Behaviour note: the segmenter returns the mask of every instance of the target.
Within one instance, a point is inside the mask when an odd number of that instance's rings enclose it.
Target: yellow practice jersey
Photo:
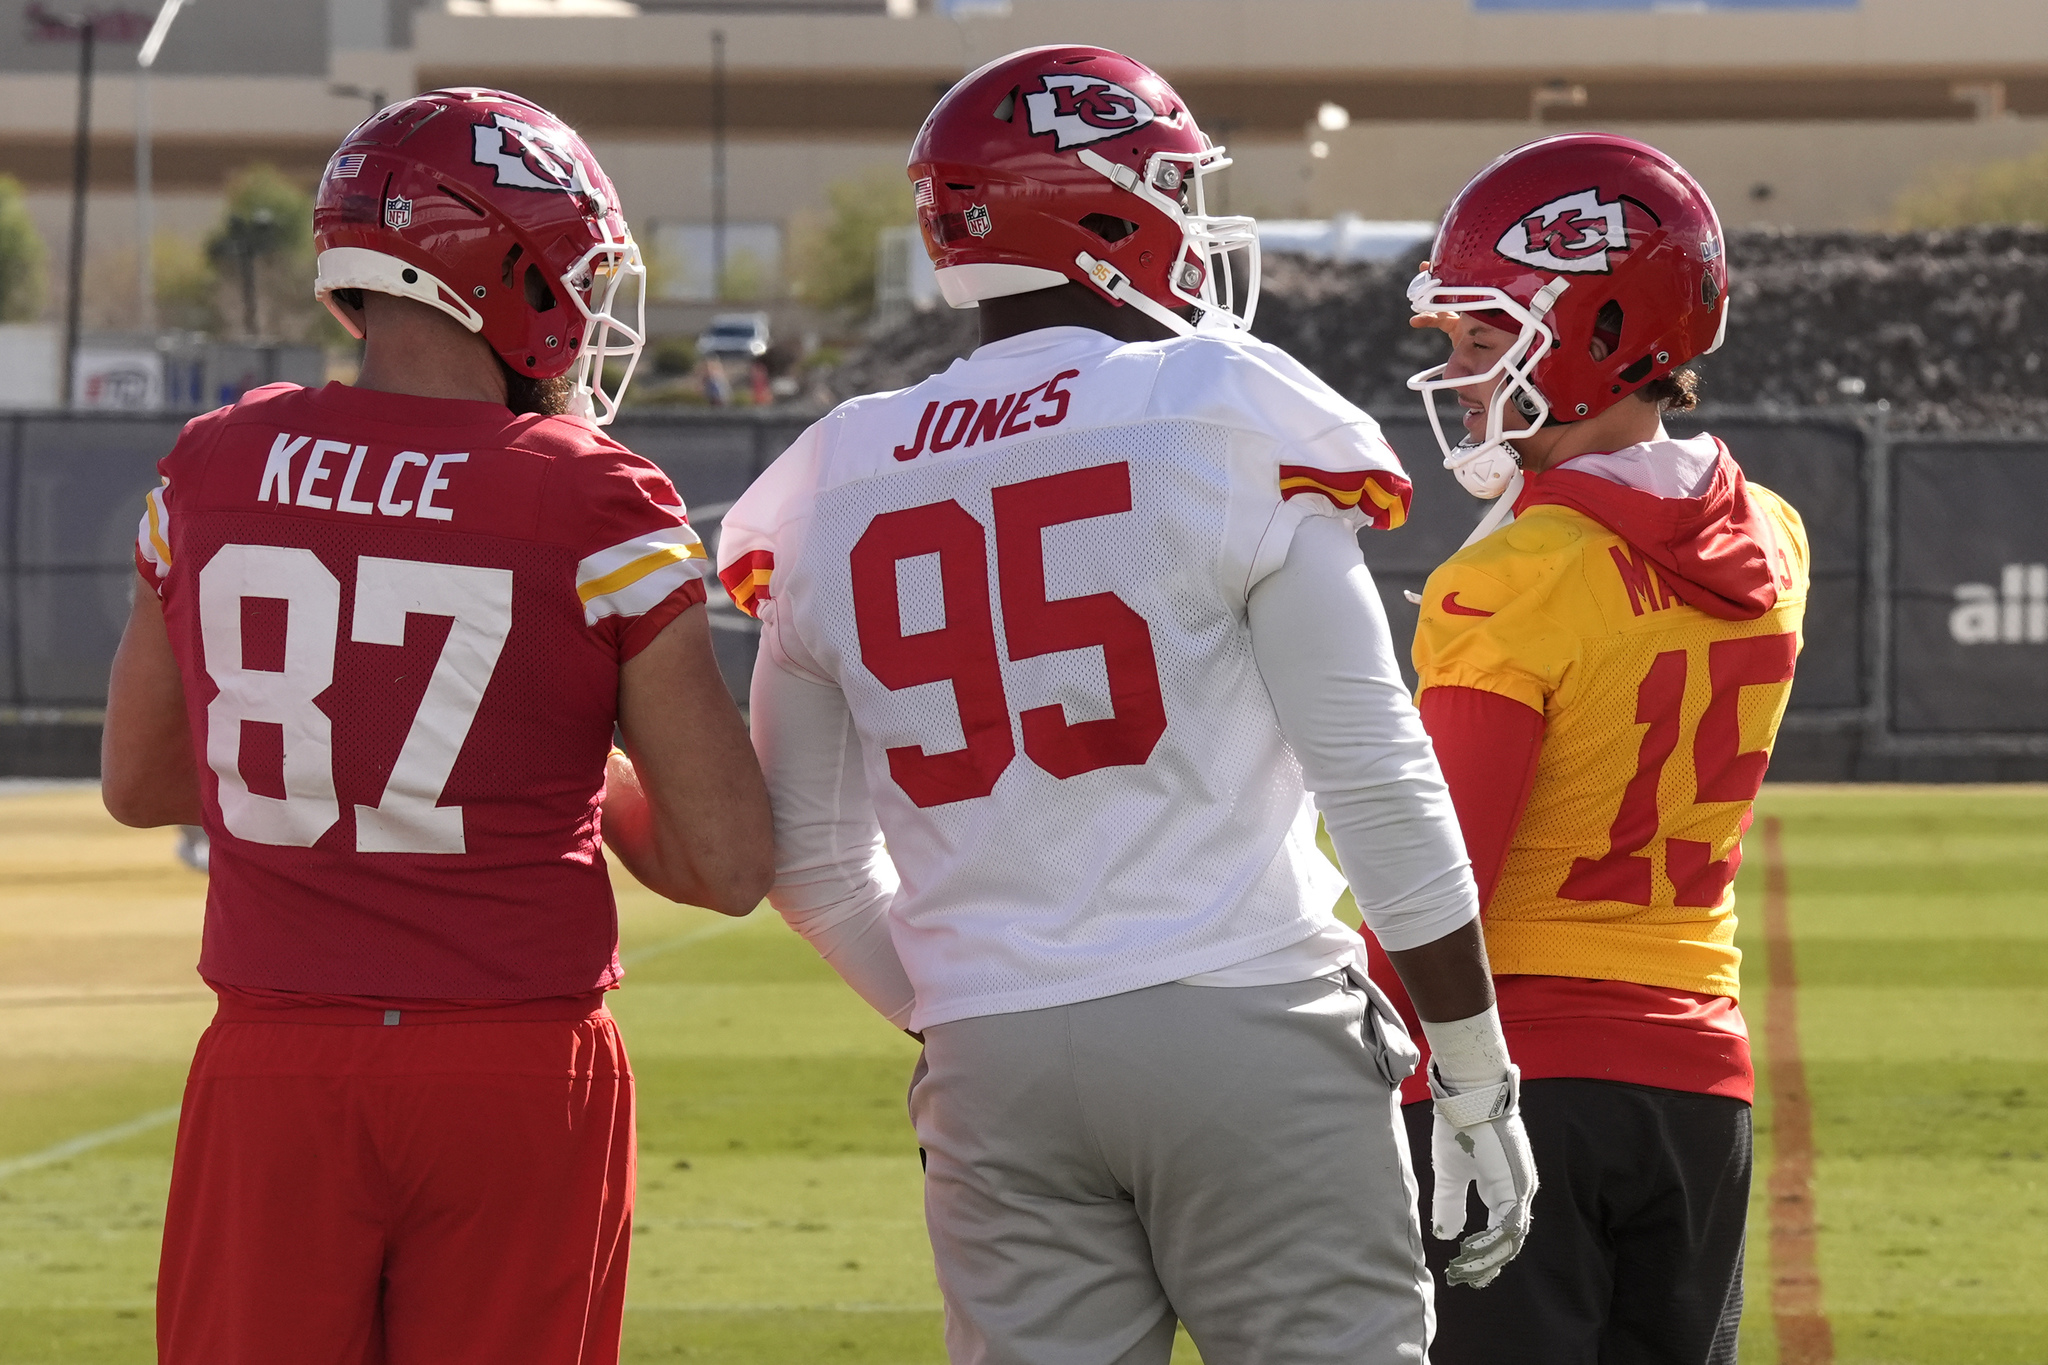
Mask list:
[[[1799,514],[1771,492],[1748,483],[1749,525],[1768,562],[1776,602],[1751,619],[1725,619],[1686,603],[1649,555],[1582,512],[1563,505],[1533,505],[1509,525],[1453,556],[1428,579],[1414,645],[1420,690],[1457,686],[1498,694],[1541,712],[1545,729],[1534,786],[1486,912],[1487,945],[1495,973],[1612,979],[1718,996],[1738,996],[1733,883],[1740,845],[1788,697],[1809,587],[1808,544]]]

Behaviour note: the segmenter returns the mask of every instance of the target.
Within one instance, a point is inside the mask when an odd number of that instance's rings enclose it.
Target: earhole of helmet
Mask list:
[[[1589,342],[1589,356],[1597,363],[1615,354],[1620,348],[1625,316],[1620,301],[1611,299],[1603,303],[1595,318],[1592,337]]]
[[[524,292],[527,303],[537,312],[550,311],[558,306],[558,300],[538,267],[532,263],[527,265],[523,282]]]
[[[1078,220],[1078,225],[1100,237],[1105,243],[1114,243],[1137,232],[1139,225],[1134,221],[1104,213],[1089,213]]]

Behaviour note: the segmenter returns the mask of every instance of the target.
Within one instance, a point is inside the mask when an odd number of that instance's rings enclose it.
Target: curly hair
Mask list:
[[[1690,412],[1699,405],[1698,391],[1699,377],[1696,371],[1686,367],[1650,382],[1637,391],[1636,397],[1657,404],[1661,412]]]

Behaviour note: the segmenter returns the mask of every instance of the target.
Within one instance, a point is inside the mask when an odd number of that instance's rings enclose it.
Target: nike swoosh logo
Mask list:
[[[1443,610],[1450,614],[1479,617],[1490,617],[1496,613],[1461,605],[1457,600],[1457,592],[1446,593],[1442,603]]]

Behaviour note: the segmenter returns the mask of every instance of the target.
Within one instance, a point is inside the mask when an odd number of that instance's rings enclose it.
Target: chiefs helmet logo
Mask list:
[[[497,186],[587,196],[601,213],[609,209],[603,196],[594,186],[582,159],[563,137],[500,112],[490,122],[474,125],[473,160],[477,165],[493,168]]]
[[[1053,135],[1059,151],[1127,134],[1155,120],[1159,116],[1144,99],[1128,89],[1100,77],[1075,74],[1055,74],[1042,77],[1043,89],[1024,95],[1030,133],[1034,135]]]
[[[1501,237],[1495,249],[1504,257],[1542,268],[1573,273],[1611,273],[1610,251],[1626,251],[1630,245],[1624,200],[1602,201],[1597,190],[1589,189],[1568,194],[1522,214]]]

